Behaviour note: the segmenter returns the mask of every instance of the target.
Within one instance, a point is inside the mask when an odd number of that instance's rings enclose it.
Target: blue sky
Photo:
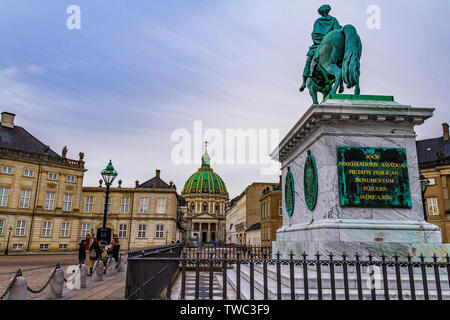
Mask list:
[[[153,177],[155,168],[162,169],[162,179],[175,182],[180,192],[186,178],[198,168],[198,164],[174,165],[169,159],[174,144],[170,138],[173,131],[181,127],[193,131],[194,121],[202,120],[204,129],[279,129],[282,138],[311,104],[309,94],[298,92],[300,76],[311,40],[310,33],[322,1],[278,0],[161,0],[146,1],[79,0],[2,0],[0,4],[0,104],[2,111],[16,112],[16,123],[24,127],[59,153],[66,144],[69,149],[68,157],[77,159],[80,151],[84,151],[87,171],[84,185],[96,185],[108,160],[112,160],[125,186],[133,186],[136,178],[142,182]],[[328,1],[332,8],[331,14],[343,25],[354,24],[363,41],[361,88],[363,94],[392,94],[399,103],[437,108],[434,117],[416,129],[419,140],[442,135],[441,123],[450,120],[448,101],[449,39],[449,1]],[[217,165],[213,168],[223,177],[231,196],[236,196],[252,181],[277,181],[277,176],[261,176],[259,165]],[[81,7],[81,30],[67,30],[66,25],[66,8],[73,4]],[[366,25],[368,6],[373,4],[381,7],[381,30],[369,30]]]

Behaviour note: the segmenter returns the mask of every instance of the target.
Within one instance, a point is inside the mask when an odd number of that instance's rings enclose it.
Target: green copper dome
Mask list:
[[[228,193],[225,184],[219,175],[214,172],[210,165],[210,158],[206,150],[202,158],[202,165],[197,172],[190,176],[190,177],[186,182],[182,191],[182,195],[190,194],[203,193],[223,195],[228,196]]]

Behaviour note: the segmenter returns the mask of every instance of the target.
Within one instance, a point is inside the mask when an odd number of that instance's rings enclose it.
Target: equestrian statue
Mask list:
[[[360,60],[362,52],[362,47],[361,40],[354,26],[348,25],[341,27],[337,19],[329,15],[331,8],[329,5],[322,5],[318,11],[321,16],[314,24],[312,35],[313,45],[309,48],[306,64],[303,73],[303,83],[300,88],[301,93],[307,86],[314,104],[318,104],[317,92],[322,92],[324,101],[331,94],[336,94],[339,86],[339,93],[344,92],[344,83],[349,88],[355,87],[355,94],[360,95],[359,79],[360,75]]]

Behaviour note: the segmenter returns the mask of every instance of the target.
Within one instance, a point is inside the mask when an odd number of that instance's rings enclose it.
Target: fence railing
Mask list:
[[[292,253],[288,259],[281,259],[279,253],[272,259],[265,251],[258,256],[240,251],[235,252],[226,250],[219,255],[213,250],[195,250],[188,247],[178,246],[153,256],[129,258],[127,281],[128,293],[128,276],[133,279],[133,289],[140,292],[133,295],[126,295],[126,299],[154,299],[158,298],[175,299],[200,299],[200,286],[209,288],[206,299],[217,299],[218,293],[222,299],[234,299],[266,300],[271,299],[310,300],[364,300],[368,299],[377,300],[445,300],[450,299],[450,260],[448,256],[441,258],[435,255],[429,258],[422,256],[414,258],[409,255],[403,261],[397,256],[390,258],[383,255],[379,257],[369,256],[365,259],[357,254],[352,257],[345,254],[338,256],[331,254],[323,258],[318,254],[311,258],[304,254],[296,259]],[[172,297],[172,287],[176,271],[180,271],[180,290]],[[218,278],[221,284],[220,293],[213,290],[218,287],[214,284]],[[187,281],[188,271],[195,281]],[[161,296],[165,288],[165,294]]]

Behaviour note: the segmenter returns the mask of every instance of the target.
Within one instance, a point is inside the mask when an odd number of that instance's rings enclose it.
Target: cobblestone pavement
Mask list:
[[[47,281],[50,275],[57,263],[60,263],[63,270],[68,265],[78,264],[77,254],[73,254],[55,255],[51,254],[39,255],[32,254],[28,255],[16,255],[0,256],[0,296],[6,289],[9,281],[15,274],[19,268],[23,271],[23,275],[27,280],[28,286],[35,290],[40,289]],[[44,292],[39,294],[35,294],[28,292],[27,299],[35,298],[44,295]]]

